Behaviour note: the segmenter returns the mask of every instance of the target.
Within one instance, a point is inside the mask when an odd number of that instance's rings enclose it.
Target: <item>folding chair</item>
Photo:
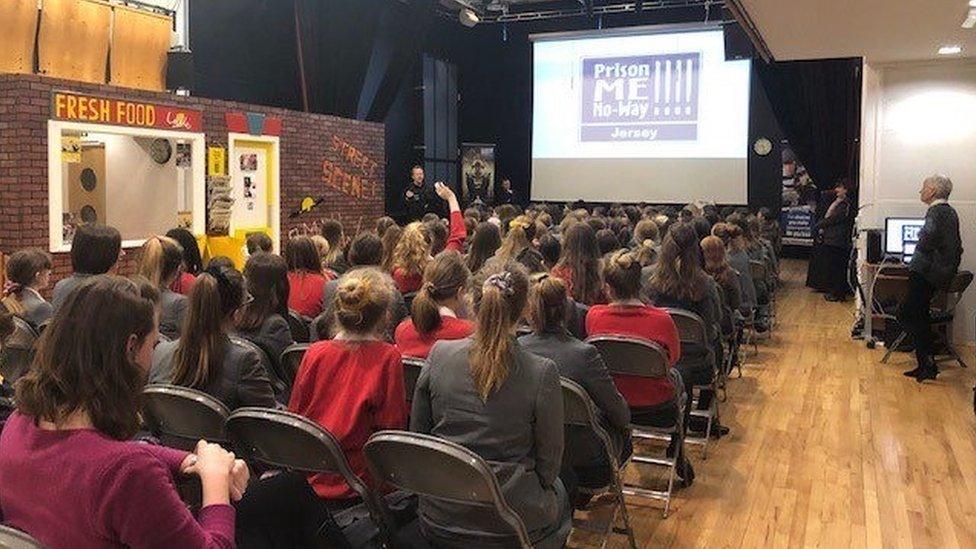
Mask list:
[[[150,384],[143,390],[144,402],[143,419],[148,429],[163,445],[188,451],[192,451],[199,440],[203,439],[209,442],[223,443],[227,441],[224,427],[230,412],[224,404],[206,393],[190,388],[164,384]]]
[[[262,348],[249,340],[244,338],[232,335],[229,339],[233,343],[241,346],[256,353],[269,378],[271,384],[277,401],[283,403],[288,403],[291,386],[284,381],[284,376],[279,370],[280,364],[276,363]]]
[[[707,452],[713,423],[717,423],[719,418],[717,382],[714,372],[710,383],[706,385],[692,384],[692,400],[687,404],[691,407],[690,416],[706,419],[705,437],[685,437],[688,443],[702,445],[702,460],[707,459]],[[682,309],[668,308],[667,311],[676,325],[681,343],[682,349],[704,349],[712,366],[712,371],[717,373],[714,354],[707,336],[707,332],[704,320],[695,313]],[[704,410],[696,409],[696,405],[700,398],[702,390],[709,390],[713,392],[714,396],[708,409]],[[686,355],[683,351],[680,362],[686,359]]]
[[[417,382],[422,371],[427,365],[427,361],[421,358],[404,356],[402,360],[404,368],[404,374],[406,399],[409,406],[412,402]]]
[[[773,293],[768,280],[768,271],[766,263],[760,260],[749,260],[750,272],[754,282],[761,281],[765,286],[767,290],[767,296],[768,302],[764,305],[757,304],[751,324],[751,329],[755,332],[754,337],[759,333],[756,329],[756,324],[761,318],[766,320],[768,324],[765,334],[767,339],[771,338],[771,334],[774,321]]]
[[[625,494],[664,501],[663,518],[667,518],[673,493],[678,457],[684,454],[683,422],[685,393],[680,376],[676,370],[669,368],[666,352],[658,345],[651,341],[627,336],[609,335],[588,337],[587,342],[597,347],[611,374],[658,379],[669,378],[675,386],[675,397],[678,404],[674,427],[668,428],[658,428],[634,424],[630,425],[634,439],[665,441],[677,440],[677,444],[673,457],[658,457],[636,454],[636,447],[631,459],[631,463],[664,467],[668,469],[668,486],[666,491],[654,490],[632,485],[625,485],[623,490]]]
[[[573,520],[574,527],[603,534],[601,549],[605,548],[613,533],[626,534],[631,548],[635,549],[636,546],[623,492],[622,470],[625,464],[619,463],[619,450],[601,423],[599,410],[584,388],[570,379],[561,378],[565,425],[584,427],[594,434],[602,443],[607,461],[612,471],[610,484],[594,491],[600,493],[610,492],[614,497],[614,502],[606,525],[601,529],[592,528],[589,522]],[[620,528],[615,526],[618,513],[622,516],[624,527]]]
[[[29,369],[34,357],[35,349],[39,336],[37,331],[25,320],[17,316],[13,316],[14,332],[3,342],[3,346],[0,352],[0,375],[11,383],[15,382]]]
[[[0,548],[7,549],[44,549],[45,546],[28,534],[19,530],[6,526],[0,525]]]
[[[374,476],[396,487],[428,498],[481,507],[495,512],[511,528],[519,546],[524,549],[532,549],[533,543],[522,519],[507,502],[496,477],[486,461],[478,455],[462,446],[430,435],[400,431],[382,431],[371,436],[364,448],[367,462]],[[568,520],[550,536],[568,538],[571,524]]]
[[[974,274],[969,271],[960,271],[954,277],[947,287],[939,292],[933,297],[932,302],[940,305],[931,309],[931,321],[929,329],[936,328],[944,332],[943,344],[945,348],[945,358],[936,361],[943,362],[947,360],[953,360],[959,363],[964,368],[968,367],[954,348],[952,344],[952,325],[955,314],[955,310],[964,293],[973,282]],[[904,340],[908,334],[903,329],[891,346],[886,351],[881,363],[886,363],[892,353]],[[877,285],[880,280],[875,284],[875,293],[879,292]]]
[[[907,294],[908,282],[907,272],[903,274],[892,275],[879,273],[874,277],[872,294],[874,302],[869,310],[875,319],[883,320],[886,326],[888,322],[898,323],[896,314],[898,308]],[[886,364],[892,354],[905,339],[905,332],[901,331],[896,338],[890,345],[886,345],[886,350],[881,362]],[[872,325],[876,327],[877,323]]]
[[[306,317],[293,310],[289,309],[287,318],[286,319],[294,341],[298,343],[309,343],[311,339],[310,327],[312,319]]]
[[[309,343],[295,343],[286,348],[281,355],[279,362],[281,366],[281,373],[284,378],[283,380],[289,387],[293,386],[298,370],[305,355],[311,344]]]
[[[339,475],[362,500],[362,504],[342,511],[334,515],[337,524],[343,528],[349,527],[362,517],[364,510],[373,523],[366,536],[371,539],[378,537],[383,544],[389,544],[394,527],[393,518],[383,500],[362,480],[356,476],[347,460],[337,439],[323,427],[304,417],[287,411],[250,407],[238,408],[227,420],[226,427],[228,437],[245,460],[292,472],[309,474],[324,473]],[[357,540],[366,544],[369,539]],[[356,542],[352,546],[362,546]]]

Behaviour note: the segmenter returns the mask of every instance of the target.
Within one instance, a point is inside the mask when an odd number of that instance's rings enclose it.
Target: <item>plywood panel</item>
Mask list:
[[[0,73],[15,73],[28,74],[33,72],[34,47],[38,13],[36,0],[5,0],[0,3],[0,21],[4,21],[3,32],[0,36]]]
[[[95,83],[105,83],[112,7],[105,3],[92,0],[44,0],[41,13],[41,20],[38,40],[39,72],[49,76]]]
[[[114,19],[111,46],[111,74],[110,81],[113,85],[158,91],[165,90],[165,77],[167,54],[170,44],[172,21],[171,17],[139,11],[129,8],[119,6],[114,8]]]

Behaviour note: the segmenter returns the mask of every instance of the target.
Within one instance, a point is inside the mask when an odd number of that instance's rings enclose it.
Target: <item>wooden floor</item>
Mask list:
[[[668,519],[661,519],[660,503],[637,499],[628,501],[639,547],[976,547],[976,434],[972,403],[973,372],[954,365],[945,365],[937,381],[920,385],[900,374],[915,364],[907,354],[895,354],[887,366],[879,363],[884,349],[869,350],[849,337],[854,305],[830,303],[803,287],[806,262],[785,260],[781,272],[785,283],[779,294],[778,323],[771,340],[760,343],[760,354],[746,362],[743,378],[729,381],[729,400],[722,408],[723,420],[733,432],[710,447],[707,461],[701,461],[699,448],[689,447],[698,478],[691,488],[678,492]],[[572,547],[593,547],[592,539],[573,534]],[[611,547],[626,547],[625,537],[615,535]]]

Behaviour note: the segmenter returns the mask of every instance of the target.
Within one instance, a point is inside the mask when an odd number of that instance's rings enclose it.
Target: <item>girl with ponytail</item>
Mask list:
[[[495,256],[500,261],[516,261],[522,264],[531,273],[543,272],[545,270],[543,257],[535,248],[533,244],[535,237],[535,222],[527,216],[521,215],[509,221],[508,230]]]
[[[289,410],[319,423],[337,438],[356,475],[368,481],[369,476],[362,448],[371,433],[386,429],[404,429],[407,413],[401,355],[395,346],[384,341],[387,316],[394,289],[390,277],[374,268],[359,268],[347,272],[339,279],[334,298],[333,308],[338,331],[333,339],[314,343],[306,353],[298,370],[288,406]],[[359,497],[339,475],[312,475],[309,480],[319,498],[346,502]]]
[[[404,356],[426,358],[433,344],[440,340],[452,340],[466,338],[475,330],[472,321],[464,319],[466,308],[465,303],[470,274],[462,258],[457,252],[447,251],[438,254],[425,268],[423,284],[411,304],[411,318],[403,321],[397,328],[395,334],[396,345]]]
[[[516,262],[493,261],[483,268],[474,285],[477,323],[473,337],[461,340],[439,342],[434,345],[418,381],[411,413],[411,430],[440,437],[462,445],[484,458],[503,481],[502,488],[505,497],[521,517],[532,539],[539,540],[570,514],[565,491],[558,477],[563,450],[563,413],[558,371],[553,361],[528,353],[515,338],[516,326],[525,310],[529,281],[524,268]],[[420,497],[420,516],[425,535],[434,545],[456,546],[490,537],[501,547],[517,544],[509,529],[488,514],[471,512],[471,507]],[[562,546],[566,539],[545,539],[545,546]]]
[[[51,318],[53,311],[52,306],[39,294],[49,285],[52,266],[51,255],[41,249],[31,248],[16,252],[10,256],[6,264],[7,283],[3,290],[2,304],[8,312],[24,319],[35,328]]]
[[[176,241],[168,237],[154,236],[145,241],[140,253],[137,272],[160,290],[160,313],[159,331],[166,339],[173,340],[178,338],[183,328],[186,314],[187,300],[185,296],[170,290],[175,281],[179,278],[183,262],[183,249]]]
[[[180,340],[160,343],[155,350],[149,377],[150,383],[169,383],[201,390],[220,400],[231,410],[244,406],[274,407],[275,403],[272,386],[256,352],[233,343],[228,336],[233,327],[233,316],[244,300],[243,278],[239,272],[233,269],[210,267],[199,275],[189,295],[186,322]]]

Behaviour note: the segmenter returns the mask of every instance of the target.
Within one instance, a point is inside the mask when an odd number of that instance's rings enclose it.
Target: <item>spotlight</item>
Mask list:
[[[473,27],[479,23],[480,19],[478,15],[472,10],[468,8],[464,8],[459,11],[459,20],[461,24],[465,27],[469,28]]]
[[[947,45],[939,48],[938,53],[941,55],[955,55],[961,53],[962,49],[960,45]]]

